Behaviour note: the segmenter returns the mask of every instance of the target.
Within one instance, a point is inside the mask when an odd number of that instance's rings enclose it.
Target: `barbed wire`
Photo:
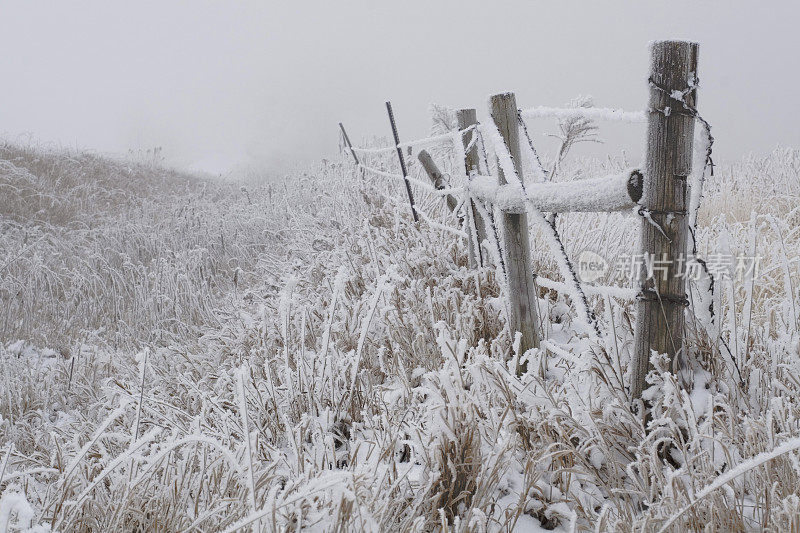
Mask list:
[[[548,173],[544,167],[538,154],[535,148],[530,135],[526,124],[522,116],[522,112],[518,111],[517,115],[518,121],[523,130],[523,132],[534,160],[540,171],[542,176],[545,180],[549,178]]]
[[[589,301],[575,270],[574,266],[567,253],[562,239],[555,223],[555,217],[548,218],[534,207],[532,201],[528,198],[520,179],[521,191],[527,210],[534,209],[533,215],[541,218],[554,246],[551,247],[552,252],[561,258],[560,261],[564,268],[565,288],[569,287],[567,294],[573,298],[575,307],[580,309],[585,321],[598,336],[602,335],[596,315],[589,305]],[[487,219],[491,228],[493,245],[495,245],[500,266],[506,281],[508,275],[503,254],[500,234],[498,230],[493,208],[489,203],[479,209],[480,215]],[[472,136],[469,143],[469,149],[478,144],[486,173],[491,173],[483,129],[477,124],[459,131],[460,135],[472,131]],[[547,179],[548,175],[542,164],[520,112],[516,114],[519,124],[522,128],[529,148],[533,156],[533,161],[542,178]],[[425,190],[439,196],[461,192],[469,193],[468,187],[458,187],[440,190],[416,179],[408,177],[411,181]],[[451,133],[403,143],[403,146],[409,146],[439,142],[456,142],[456,138]],[[400,181],[406,177],[357,163],[361,169],[374,175]],[[349,151],[353,154],[357,153],[377,155],[390,152],[397,147],[365,149],[350,147]],[[502,149],[510,158],[510,152],[504,142],[498,147],[498,139],[492,139],[495,152]],[[457,148],[461,148],[463,143],[459,142]]]
[[[693,77],[689,82],[686,89],[670,91],[662,85],[657,83],[652,77],[648,77],[648,85],[665,94],[672,100],[679,102],[684,109],[677,114],[688,116],[699,122],[703,128],[706,141],[703,167],[698,176],[697,181],[694,185],[698,187],[696,205],[688,207],[694,210],[689,213],[690,220],[687,226],[690,234],[692,245],[692,253],[709,280],[708,292],[710,296],[710,301],[708,309],[711,324],[715,324],[714,300],[715,280],[709,269],[706,261],[698,256],[697,247],[697,219],[703,195],[703,191],[707,172],[709,177],[714,177],[713,145],[715,141],[710,123],[701,115],[696,107],[687,101],[686,97],[699,88],[699,79],[694,72]],[[737,361],[724,338],[720,337],[720,341],[728,353],[741,382],[743,383],[743,378]],[[668,116],[674,112],[670,107],[663,110],[659,109],[651,109]]]
[[[706,261],[698,256],[696,235],[697,227],[697,215],[699,211],[706,172],[710,170],[710,176],[714,176],[713,148],[714,138],[711,132],[711,125],[706,119],[702,117],[696,107],[688,102],[686,98],[691,93],[696,91],[699,86],[699,79],[695,74],[684,90],[676,90],[670,91],[665,87],[654,80],[651,75],[648,79],[648,85],[666,95],[671,100],[678,102],[682,107],[684,111],[673,111],[670,106],[663,109],[651,108],[651,111],[659,112],[668,117],[673,114],[684,115],[696,120],[702,124],[706,138],[706,147],[704,163],[696,185],[699,189],[697,193],[698,202],[691,214],[688,228],[692,243],[692,253],[709,279],[709,292],[711,296],[711,302],[709,306],[709,311],[712,323],[715,318],[713,306],[713,298],[715,281],[708,268]],[[687,211],[683,211],[679,214],[687,215]],[[651,213],[655,211],[644,208]],[[690,204],[689,209],[693,208]]]
[[[556,245],[554,252],[560,255],[565,271],[564,277],[566,282],[572,286],[574,300],[576,295],[578,300],[573,302],[576,308],[582,310],[586,321],[592,328],[598,337],[602,336],[596,316],[589,306],[588,300],[565,248],[555,223],[555,219],[550,220],[538,210],[534,208],[523,185],[521,190],[523,197],[528,205],[533,211],[533,216],[541,218],[547,230],[551,232],[551,237]],[[504,150],[510,158],[511,155],[505,142],[500,146],[498,142],[494,142],[495,154],[499,150]],[[536,154],[532,141],[526,130],[526,136],[532,151]],[[518,111],[517,117],[524,127],[524,123]],[[523,176],[518,176],[521,183]],[[483,133],[480,127],[477,132]]]

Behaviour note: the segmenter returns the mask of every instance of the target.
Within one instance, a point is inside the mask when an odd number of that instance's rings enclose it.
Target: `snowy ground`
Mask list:
[[[717,328],[691,327],[692,390],[684,391],[662,363],[651,376],[653,409],[649,427],[631,412],[624,387],[630,354],[633,305],[618,297],[590,297],[604,334],[599,338],[583,331],[568,300],[543,286],[539,299],[548,348],[529,357],[529,374],[514,376],[514,350],[504,326],[504,302],[494,268],[467,269],[466,243],[442,226],[458,226],[436,197],[416,190],[421,209],[438,224],[411,224],[402,185],[355,171],[346,159],[288,176],[270,185],[214,181],[73,152],[51,152],[5,145],[0,156],[0,530],[256,530],[481,531],[658,530],[674,517],[676,530],[787,530],[800,527],[800,460],[793,446],[800,445],[800,367],[798,327],[800,152],[786,149],[721,168],[708,184],[700,219],[702,252],[753,253],[763,257],[758,277],[717,281]],[[590,249],[609,259],[630,251],[639,224],[622,214],[561,216],[558,227],[571,255]],[[535,270],[558,281],[560,272],[547,248],[534,244]],[[620,171],[627,161],[584,164],[583,170]]]

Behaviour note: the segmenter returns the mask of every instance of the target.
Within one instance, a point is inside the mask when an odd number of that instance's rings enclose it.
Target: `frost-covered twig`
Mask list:
[[[658,532],[663,533],[677,520],[687,511],[706,496],[736,478],[761,465],[777,458],[784,454],[800,449],[800,438],[794,438],[770,451],[760,453],[716,478],[713,482],[707,485],[694,496],[689,504],[685,506],[678,512],[671,516]]]
[[[247,483],[250,499],[251,512],[254,512],[256,508],[256,500],[254,476],[253,459],[251,446],[247,410],[247,402],[245,394],[245,386],[244,382],[245,376],[248,372],[246,365],[242,365],[236,373],[237,397],[239,405],[239,411],[242,428],[242,435],[245,445],[245,458],[248,464],[247,475]]]
[[[591,117],[578,112],[577,114],[567,115],[559,117],[559,126],[560,134],[550,135],[561,140],[561,145],[547,175],[550,180],[554,179],[562,163],[574,145],[583,142],[602,142],[597,139],[597,132],[598,128]],[[579,96],[570,102],[570,106],[577,110],[584,110],[593,108],[593,101],[591,97],[583,97]]]

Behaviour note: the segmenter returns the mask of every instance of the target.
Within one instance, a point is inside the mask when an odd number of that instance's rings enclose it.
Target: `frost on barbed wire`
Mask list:
[[[586,106],[566,107],[562,108],[543,106],[538,106],[521,110],[521,115],[525,118],[535,119],[552,117],[562,119],[569,119],[577,117],[582,117],[588,119],[599,120],[618,121],[632,123],[646,123],[647,119],[647,114],[643,111],[626,111],[621,109],[609,108],[598,108],[591,106]]]
[[[689,215],[688,223],[691,228],[697,228],[697,219],[701,204],[705,182],[705,176],[707,169],[706,161],[708,151],[710,147],[710,139],[704,130],[700,135],[695,135],[694,141],[692,171],[689,178],[689,186],[690,194],[688,215]]]
[[[692,170],[688,178],[689,193],[688,218],[687,223],[691,248],[691,253],[702,267],[700,279],[689,285],[689,291],[694,300],[692,307],[694,317],[711,338],[718,337],[721,331],[718,315],[722,307],[717,303],[720,299],[720,295],[714,293],[720,291],[719,282],[709,270],[706,260],[698,257],[698,217],[706,185],[707,172],[714,176],[714,164],[711,158],[713,141],[710,124],[700,116],[696,109],[686,101],[686,95],[697,88],[699,84],[695,73],[691,73],[688,82],[688,88],[684,91],[673,91],[670,97],[681,103],[683,107],[693,118],[696,126],[700,126],[703,130],[694,137],[692,157]],[[652,86],[659,88],[651,82]]]
[[[370,167],[363,165],[358,166],[367,172],[376,176],[391,179],[400,182],[404,182],[407,180],[411,183],[430,193],[438,196],[442,196],[459,189],[448,189],[438,190],[434,187],[431,184],[410,176],[405,177],[401,174],[397,174]]]
[[[570,296],[574,305],[581,315],[579,322],[583,324],[592,335],[600,336],[600,330],[593,313],[589,308],[587,299],[554,224],[550,223],[536,206],[525,188],[521,178],[517,173],[510,153],[496,126],[492,123],[489,127],[479,126],[479,131],[487,136],[496,158],[506,177],[507,185],[501,186],[513,199],[524,199],[524,208],[519,211],[530,213],[541,227],[566,283],[570,289]],[[567,152],[571,143],[579,142],[582,137],[587,135],[591,136],[592,128],[591,123],[584,121],[579,124],[574,135],[569,124],[561,129],[566,135],[562,149],[566,146]],[[496,210],[504,209],[496,197],[492,203]],[[539,184],[542,188],[553,187],[553,184]],[[630,200],[626,179],[625,195]],[[565,186],[566,191],[572,193],[572,186]],[[575,198],[581,198],[582,194],[576,194]],[[516,178],[509,181],[511,174]],[[551,176],[556,173],[554,167]],[[590,199],[596,195],[589,195]],[[583,104],[588,102],[582,99]]]
[[[481,124],[477,127],[483,138],[487,141],[488,149],[495,157],[501,170],[508,184],[524,189],[524,185],[517,172],[513,160],[497,127],[494,123],[489,124]]]
[[[609,296],[624,301],[635,301],[640,290],[632,288],[615,286],[600,286],[587,283],[581,283],[581,286],[587,295],[596,296]],[[536,283],[543,287],[563,293],[569,294],[570,290],[569,286],[564,282],[556,281],[538,274]]]
[[[528,211],[544,236],[555,259],[568,290],[568,295],[579,314],[576,323],[587,333],[593,336],[600,336],[600,331],[593,312],[589,307],[586,296],[563,246],[562,242],[554,226],[549,223],[542,212],[534,207],[529,207]]]
[[[525,142],[520,141],[523,146],[521,153],[523,166],[526,170],[525,175],[528,176],[527,181],[540,182],[547,182],[549,178],[543,162],[535,146],[531,137],[525,120],[520,113],[518,117],[519,126],[525,139]]]

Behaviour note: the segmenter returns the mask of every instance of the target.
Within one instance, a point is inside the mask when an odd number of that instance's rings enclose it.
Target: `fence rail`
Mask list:
[[[579,282],[553,222],[555,213],[628,211],[641,216],[641,250],[645,257],[662,257],[674,262],[687,253],[688,235],[687,212],[688,178],[691,171],[694,122],[700,120],[709,138],[705,169],[710,166],[710,126],[696,113],[697,44],[679,41],[662,41],[651,44],[650,100],[646,111],[586,107],[560,108],[542,106],[519,110],[513,93],[494,94],[489,101],[491,124],[479,124],[474,108],[457,111],[457,130],[400,144],[392,116],[395,145],[384,148],[353,148],[342,126],[345,143],[357,166],[368,174],[404,181],[416,217],[410,183],[444,198],[450,211],[458,211],[464,231],[452,231],[467,238],[470,266],[485,265],[483,251],[495,248],[497,266],[503,270],[508,301],[509,331],[519,339],[520,355],[530,349],[553,344],[538,338],[537,285],[567,294],[579,312],[578,320],[589,334],[601,334],[587,300],[587,294],[638,301],[632,379],[629,387],[633,400],[641,397],[652,351],[668,354],[677,364],[683,351],[684,311],[688,301],[682,279],[659,280],[643,269],[638,289],[595,286]],[[550,182],[529,137],[529,148],[535,161],[533,181],[524,179],[519,137],[520,125],[527,136],[524,120],[544,117],[577,118],[647,124],[647,148],[643,170],[633,168],[617,174],[567,182]],[[432,183],[411,178],[406,171],[401,150],[449,143],[455,153],[453,165],[463,184],[450,186],[428,150],[420,150],[417,157]],[[532,271],[529,231],[529,221],[542,228],[565,281],[548,280]],[[388,154],[396,150],[401,161],[401,175],[365,165],[357,156]],[[492,175],[486,151],[494,155],[496,172]],[[496,209],[503,218],[498,225],[493,214]],[[484,153],[483,169],[479,156],[479,146]],[[518,373],[526,370],[520,363]],[[423,220],[431,220],[420,211]]]
[[[473,198],[496,205],[501,210],[512,213],[526,212],[529,206],[544,212],[556,213],[577,212],[621,211],[632,209],[637,206],[643,192],[643,174],[637,168],[621,173],[569,182],[556,182],[528,183],[524,192],[517,185],[506,185],[498,186],[494,183],[495,177],[475,175],[465,188]]]

